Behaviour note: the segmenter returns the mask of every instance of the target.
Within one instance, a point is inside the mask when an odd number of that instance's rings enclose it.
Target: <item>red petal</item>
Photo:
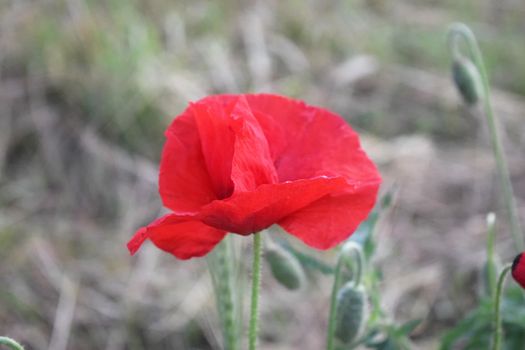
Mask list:
[[[149,238],[157,247],[172,254],[180,259],[188,259],[194,257],[199,257],[205,255],[215,247],[225,236],[226,232],[213,228],[191,218],[174,214],[169,214],[158,219],[149,225],[138,230],[134,236],[128,243],[128,248],[131,254],[135,254],[145,240]]]
[[[159,191],[165,206],[177,212],[195,212],[202,206],[216,199],[201,151],[199,135],[193,116],[186,112],[174,120],[166,132],[167,139],[162,154],[159,175]]]
[[[235,194],[226,200],[217,200],[204,207],[199,217],[204,223],[222,230],[242,234],[248,234],[256,232],[268,227],[294,212],[303,208],[332,192],[341,190],[348,186],[342,177],[332,178],[320,177],[320,178],[300,180],[276,184],[261,185],[254,191]],[[348,214],[344,214],[345,219]]]
[[[222,95],[205,98],[190,106],[198,126],[204,156],[208,170],[218,198],[228,198],[234,191],[239,192],[254,190],[258,185],[276,182],[277,177],[266,139],[257,120],[252,114],[244,96],[227,96]]]
[[[295,137],[295,133],[301,128],[301,124],[307,122],[302,113],[306,107],[303,101],[293,100],[282,96],[267,94],[257,94],[255,95],[246,95],[246,98],[254,115],[259,122],[268,142],[273,160],[275,161],[286,148],[290,142],[289,136]],[[289,126],[292,129],[288,130]]]
[[[216,96],[212,96],[193,103],[189,107],[195,118],[206,166],[212,182],[215,193],[218,198],[226,198],[230,196],[233,191],[234,185],[231,178],[232,161],[234,150],[235,133],[230,126],[231,122],[230,113],[235,103],[236,99],[231,97],[219,98]]]
[[[333,247],[347,238],[352,234],[360,223],[366,218],[373,207],[375,202],[379,186],[378,182],[366,186],[362,186],[355,192],[344,192],[337,194],[333,194],[326,196],[306,207],[286,217],[278,223],[281,226],[289,233],[297,237],[309,246],[320,249],[328,249]]]
[[[257,120],[253,115],[246,101],[245,97],[241,96],[232,112],[233,126],[236,136],[235,141],[234,154],[232,162],[232,172],[231,177],[235,185],[235,193],[250,191],[255,190],[259,185],[276,183],[278,180],[277,175],[270,152],[267,140]]]
[[[306,105],[301,101],[290,99],[282,96],[262,94],[247,96],[248,102],[263,129],[269,144],[272,148],[272,153],[280,181],[303,179],[319,176],[343,176],[351,183],[380,181],[380,177],[375,166],[361,149],[358,136],[341,117],[325,109]]]

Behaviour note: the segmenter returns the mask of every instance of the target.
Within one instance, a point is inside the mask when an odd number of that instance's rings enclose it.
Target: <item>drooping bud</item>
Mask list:
[[[481,76],[477,68],[469,59],[462,57],[455,57],[452,67],[452,73],[455,84],[465,102],[470,105],[476,104],[483,96],[483,89]]]
[[[302,266],[295,256],[288,251],[277,244],[272,243],[267,246],[265,254],[265,258],[269,265],[273,276],[278,282],[290,290],[294,290],[299,288],[303,285],[305,278],[305,274]]]
[[[343,343],[348,344],[355,340],[360,336],[364,329],[368,319],[368,303],[366,291],[362,285],[357,286],[352,282],[348,282],[339,289],[337,294],[335,334],[335,337]]]
[[[514,260],[511,267],[512,275],[514,279],[519,285],[525,289],[525,260],[523,257],[523,253],[520,253]]]

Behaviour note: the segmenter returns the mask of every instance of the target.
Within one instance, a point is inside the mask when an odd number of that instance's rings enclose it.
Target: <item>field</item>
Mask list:
[[[20,340],[29,349],[108,349],[220,349],[221,340],[212,288],[205,258],[180,261],[148,244],[135,257],[130,257],[125,245],[136,229],[165,212],[157,192],[157,170],[167,124],[192,101],[216,93],[273,92],[299,98],[342,114],[360,134],[363,146],[382,171],[382,192],[393,192],[393,206],[379,221],[375,265],[383,272],[380,286],[383,309],[397,324],[416,319],[422,320],[410,336],[410,349],[437,349],[441,336],[472,310],[478,301],[482,282],[479,277],[486,253],[486,214],[497,213],[496,251],[504,263],[516,255],[510,235],[485,120],[480,106],[466,107],[452,84],[446,35],[449,24],[459,21],[468,24],[477,35],[492,83],[494,108],[501,121],[501,132],[521,216],[525,220],[525,2],[518,0],[404,0],[272,1],[91,0],[3,0],[0,5],[0,334]],[[324,345],[331,285],[330,276],[312,275],[307,286],[294,293],[277,284],[263,266],[260,349],[321,349]],[[250,241],[237,236],[235,240],[249,267]],[[330,251],[314,253],[322,261],[333,262],[336,254]],[[249,289],[239,295],[249,302]],[[297,241],[293,246],[308,249]]]

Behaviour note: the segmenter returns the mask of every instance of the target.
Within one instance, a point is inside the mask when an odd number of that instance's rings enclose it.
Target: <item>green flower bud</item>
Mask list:
[[[348,282],[340,288],[337,294],[336,316],[335,335],[336,338],[345,344],[348,344],[354,341],[360,336],[364,329],[368,318],[368,303],[366,291],[362,285],[355,286],[354,282]]]
[[[294,290],[299,288],[303,285],[305,278],[305,274],[301,264],[293,254],[276,244],[270,244],[267,248],[265,255],[265,258],[269,265],[273,276],[278,282],[290,290]]]
[[[454,60],[452,67],[452,73],[455,84],[465,102],[470,105],[476,104],[483,96],[483,89],[481,76],[476,66],[469,60],[465,58],[459,57]]]

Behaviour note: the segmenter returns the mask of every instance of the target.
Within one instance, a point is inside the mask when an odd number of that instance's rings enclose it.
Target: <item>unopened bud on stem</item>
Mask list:
[[[516,256],[512,264],[511,272],[514,279],[521,287],[525,289],[525,258],[523,258],[523,253],[520,253],[520,254]]]
[[[268,245],[265,254],[265,258],[269,265],[273,276],[278,282],[290,290],[294,290],[300,288],[304,282],[305,276],[302,266],[295,256],[288,251],[273,242]]]
[[[483,96],[483,91],[482,80],[479,72],[475,65],[468,59],[463,57],[455,57],[452,67],[452,73],[454,82],[462,97],[467,104],[472,105],[476,104]]]
[[[364,329],[368,318],[368,304],[366,291],[362,285],[357,286],[352,282],[347,282],[338,291],[337,296],[335,333],[335,337],[343,343],[348,344],[356,340],[360,335]]]

